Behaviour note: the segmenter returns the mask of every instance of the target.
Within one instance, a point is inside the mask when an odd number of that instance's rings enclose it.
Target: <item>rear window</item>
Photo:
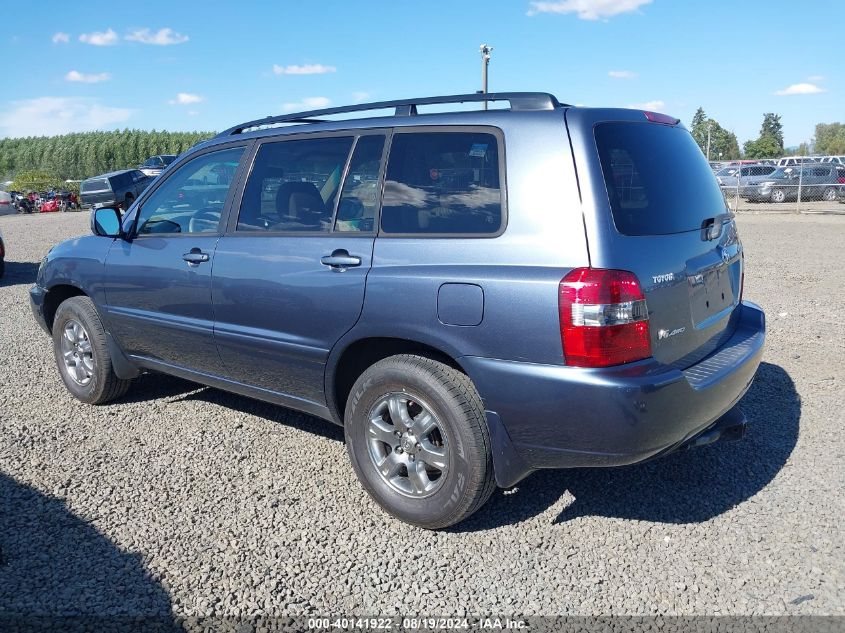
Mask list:
[[[89,192],[105,190],[109,190],[110,188],[108,180],[99,178],[97,179],[92,179],[86,180],[81,183],[81,192]]]
[[[628,235],[657,235],[699,230],[706,219],[725,213],[726,205],[724,198],[703,154],[689,133],[683,128],[650,123],[610,122],[595,126],[595,138],[614,222],[618,232]]]

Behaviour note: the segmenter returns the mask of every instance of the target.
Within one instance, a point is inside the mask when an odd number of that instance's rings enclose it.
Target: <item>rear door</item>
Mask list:
[[[298,400],[325,405],[324,370],[330,349],[356,323],[362,310],[366,278],[371,266],[377,213],[380,200],[382,166],[387,134],[381,130],[362,134],[344,133],[272,138],[258,145],[241,199],[231,215],[227,232],[220,240],[215,257],[213,283],[215,339],[229,379],[284,394]]]
[[[627,270],[636,273],[646,296],[653,355],[659,362],[686,368],[710,353],[732,334],[738,317],[736,309],[740,301],[743,268],[742,251],[735,224],[701,151],[683,126],[649,120],[643,112],[611,110],[569,110],[567,116],[582,190],[591,263],[592,267]]]

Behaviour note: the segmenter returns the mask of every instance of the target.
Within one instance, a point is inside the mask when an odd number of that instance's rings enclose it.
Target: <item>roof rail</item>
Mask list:
[[[547,93],[531,92],[502,92],[500,93],[478,93],[417,98],[358,104],[267,117],[243,123],[226,130],[217,135],[218,138],[242,133],[248,129],[281,123],[311,123],[322,122],[314,117],[381,109],[395,108],[395,116],[413,116],[417,114],[417,106],[425,105],[476,102],[509,101],[511,110],[520,111],[552,110],[562,105],[553,95]]]

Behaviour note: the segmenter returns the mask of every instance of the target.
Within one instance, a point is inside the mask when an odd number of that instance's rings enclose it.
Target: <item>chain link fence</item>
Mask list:
[[[756,161],[734,161],[730,163],[711,165],[730,210],[739,212],[845,213],[845,156],[828,157],[786,157]]]

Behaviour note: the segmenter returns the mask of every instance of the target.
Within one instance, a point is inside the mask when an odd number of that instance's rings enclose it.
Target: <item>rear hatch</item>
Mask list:
[[[114,195],[108,178],[91,178],[82,182],[80,188],[80,200],[82,205],[87,206],[91,206],[97,204],[105,204],[114,202]]]
[[[652,353],[658,362],[684,369],[704,358],[726,341],[736,328],[742,283],[743,255],[734,220],[706,159],[688,131],[668,117],[630,110],[574,110],[568,110],[567,117],[584,201],[585,221],[592,267],[632,271],[639,279],[647,304]]]

